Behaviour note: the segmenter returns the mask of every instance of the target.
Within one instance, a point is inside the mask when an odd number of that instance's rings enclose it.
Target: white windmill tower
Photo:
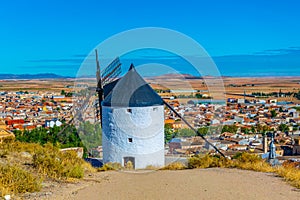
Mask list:
[[[111,162],[116,162],[120,163],[124,166],[129,161],[131,161],[135,169],[142,169],[149,165],[158,166],[163,166],[165,161],[164,160],[164,103],[162,99],[146,82],[137,72],[132,64],[129,70],[123,77],[104,86],[104,99],[102,102],[102,133],[103,161],[104,163]]]

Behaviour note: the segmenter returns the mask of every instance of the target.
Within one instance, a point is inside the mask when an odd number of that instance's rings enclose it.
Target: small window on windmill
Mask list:
[[[128,142],[131,143],[133,142],[133,138],[128,138]]]
[[[132,109],[127,109],[128,114],[129,113],[132,113]]]

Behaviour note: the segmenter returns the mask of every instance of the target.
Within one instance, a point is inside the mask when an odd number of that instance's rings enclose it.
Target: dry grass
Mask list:
[[[16,152],[27,152],[32,154],[39,150],[43,148],[44,147],[39,144],[33,143],[25,143],[17,141],[12,141],[8,142],[4,142],[0,144],[0,153],[1,151]]]
[[[128,161],[125,166],[125,169],[128,170],[133,170],[134,168],[133,163],[130,161]]]
[[[195,156],[189,159],[188,162],[188,168],[192,169],[195,168],[210,168],[214,167],[231,168],[236,168],[250,170],[264,172],[273,172],[276,170],[272,167],[259,156],[254,154],[244,153],[239,153],[234,156],[232,160],[230,159],[218,156],[213,156],[208,154],[200,156]]]
[[[183,163],[179,162],[175,162],[171,163],[168,165],[160,169],[163,170],[181,170],[186,169],[186,167]]]
[[[84,170],[83,166],[82,166],[84,162],[85,161],[78,157],[77,156],[76,152],[72,151],[61,152],[58,148],[53,146],[54,145],[47,144],[45,147],[36,151],[33,157],[33,165],[38,171],[40,173],[47,176],[48,177],[57,179],[76,178],[82,178],[84,175]]]
[[[189,169],[198,168],[204,168],[221,167],[233,167],[233,163],[231,160],[221,157],[217,156],[213,156],[208,154],[203,156],[196,156],[189,158],[188,163],[188,167]]]
[[[297,188],[300,188],[300,170],[299,168],[289,167],[285,167],[284,166],[276,168],[275,173],[279,176],[283,178],[289,183],[293,186]]]
[[[37,178],[33,175],[17,166],[11,165],[0,165],[0,196],[3,196],[7,194],[15,194],[28,192],[32,192],[39,191],[41,188],[41,180]]]
[[[84,173],[93,173],[97,172],[97,169],[90,164],[92,163],[84,162],[83,162],[81,166],[83,167],[84,171]]]
[[[76,151],[71,151],[61,152],[58,147],[56,147],[51,144],[47,144],[43,146],[33,143],[12,142],[8,143],[1,144],[0,149],[0,155],[5,158],[8,154],[17,155],[15,152],[26,152],[33,155],[32,164],[35,169],[41,174],[46,176],[50,178],[58,179],[75,178],[82,178],[84,174],[84,171],[89,171],[93,172],[94,170],[89,163],[84,162],[84,160],[78,157]]]
[[[96,170],[88,163],[78,157],[76,151],[70,151],[62,152],[51,144],[47,144],[44,146],[37,144],[14,142],[9,142],[0,144],[0,197],[6,194],[13,194],[38,191],[41,186],[41,179],[35,177],[42,177],[56,180],[73,181],[82,178],[85,172],[95,172]]]
[[[119,170],[123,169],[122,168],[122,165],[119,163],[115,163],[117,162],[113,163],[109,162],[109,163],[104,164],[102,167],[97,169],[97,170],[102,172],[103,171]]]
[[[226,158],[215,156],[210,155],[198,156],[191,157],[188,161],[188,168],[192,169],[195,168],[208,168],[215,167],[236,168],[246,170],[251,170],[259,172],[265,172],[274,173],[283,178],[294,187],[300,188],[300,169],[293,164],[285,164],[282,166],[277,167],[273,167],[259,156],[254,154],[244,153],[239,153],[234,156],[232,160]]]
[[[159,166],[149,165],[147,165],[145,169],[148,170],[158,170],[161,168]]]
[[[259,156],[255,154],[243,153],[239,154],[236,154],[238,155],[233,157],[235,158],[233,161],[233,167],[241,169],[257,171],[262,172],[275,172],[275,169],[268,163]]]
[[[300,162],[297,162],[285,161],[282,166],[276,168],[276,171],[275,171],[278,175],[279,176],[283,178],[288,182],[295,187],[300,188]]]

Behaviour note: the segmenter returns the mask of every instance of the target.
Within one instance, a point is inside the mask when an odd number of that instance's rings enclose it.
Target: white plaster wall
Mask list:
[[[118,108],[107,107],[103,106],[103,127],[102,131],[103,159],[104,163],[111,162],[118,162],[123,164],[123,158],[128,156],[135,157],[135,169],[144,168],[148,165],[160,166],[164,166],[164,110],[163,106],[142,107]],[[128,138],[132,138],[132,143],[128,142]]]

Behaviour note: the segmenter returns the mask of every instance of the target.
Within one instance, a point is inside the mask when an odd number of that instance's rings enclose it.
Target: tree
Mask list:
[[[236,133],[238,128],[237,126],[233,125],[224,125],[222,130],[222,134],[224,132]]]
[[[78,132],[78,133],[82,142],[89,152],[92,148],[93,148],[97,147],[101,145],[102,145],[102,130],[99,123],[93,124],[92,124],[88,121],[84,122],[83,122],[79,125]]]
[[[202,135],[206,135],[208,132],[208,127],[204,126],[206,127],[200,127],[197,132],[199,133],[197,134],[199,137],[200,133]]]
[[[285,124],[280,124],[278,128],[281,132],[285,132],[289,131],[289,127]]]
[[[202,94],[197,93],[196,95],[195,93],[195,97],[198,99],[202,98]]]
[[[192,129],[186,128],[181,129],[177,130],[176,135],[176,136],[181,137],[191,137],[196,135],[194,131]]]
[[[280,107],[279,110],[279,112],[283,112],[284,111],[282,107]]]
[[[277,114],[276,110],[271,110],[271,117],[273,118],[277,116]]]
[[[171,124],[165,124],[164,129],[165,143],[166,144],[173,138],[174,132]]]
[[[255,126],[251,126],[251,128],[250,128],[252,133],[256,133],[256,129]]]
[[[266,132],[270,131],[270,129],[267,125],[263,125],[259,124],[257,126],[257,132],[262,134],[263,136],[267,133]]]
[[[67,97],[72,97],[73,95],[73,93],[71,92],[69,92],[64,95]]]
[[[246,133],[244,134],[249,134],[250,130],[246,127],[241,127],[241,132]]]
[[[61,95],[65,95],[66,94],[65,90],[61,90]]]
[[[83,147],[83,145],[75,127],[76,126],[70,125],[61,133],[60,133],[63,127],[59,127],[55,126],[52,128],[47,129],[47,128],[42,127],[31,130],[30,131],[25,129],[24,131],[16,130],[14,132],[17,141],[27,142],[34,143],[38,143],[43,145],[47,143],[51,143],[56,146],[60,146],[61,148],[74,147]]]

